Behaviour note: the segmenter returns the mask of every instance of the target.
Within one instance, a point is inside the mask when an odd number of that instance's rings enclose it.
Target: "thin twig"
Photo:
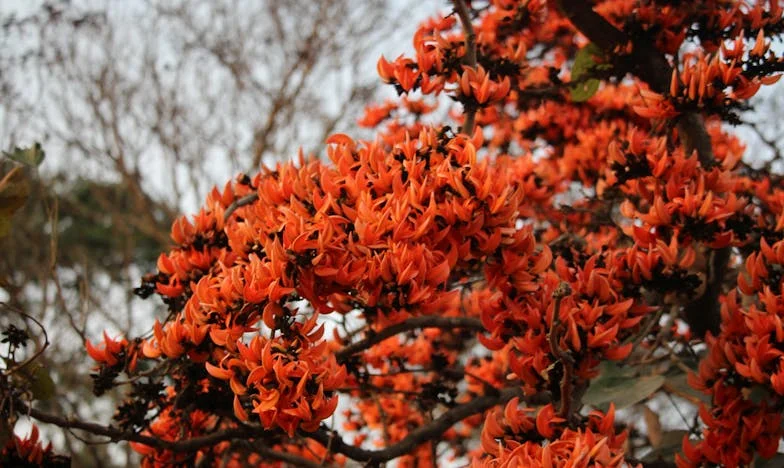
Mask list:
[[[773,153],[773,158],[765,162],[763,169],[770,172],[772,168],[772,163],[776,161],[784,161],[784,155],[778,146],[776,141],[767,137],[758,126],[756,122],[748,122],[748,121],[743,124],[752,129],[755,133],[761,142],[765,144]]]
[[[5,375],[10,375],[22,369],[34,361],[43,353],[50,343],[45,327],[35,318],[21,310],[11,305],[4,302],[0,302],[0,306],[7,308],[15,313],[33,321],[40,329],[44,337],[44,344],[34,354],[24,361],[14,366],[7,369],[2,373]]]
[[[228,219],[238,208],[251,204],[256,201],[259,197],[258,193],[255,192],[240,198],[234,201],[226,210],[224,214],[224,219]]]

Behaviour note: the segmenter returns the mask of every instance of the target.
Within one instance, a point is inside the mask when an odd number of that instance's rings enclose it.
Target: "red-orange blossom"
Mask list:
[[[360,124],[377,132],[373,140],[361,141],[341,133],[330,136],[324,157],[302,157],[212,190],[199,214],[177,220],[172,228],[173,249],[159,257],[157,271],[145,276],[138,294],[160,296],[169,308],[144,338],[110,338],[86,348],[96,362],[96,391],[113,387],[120,372],[136,383],[114,419],[122,429],[177,442],[216,434],[246,434],[185,451],[134,443],[145,465],[272,466],[289,460],[340,465],[351,459],[375,463],[396,459],[399,466],[442,466],[454,460],[490,467],[636,466],[640,462],[612,405],[604,412],[584,406],[582,399],[606,361],[633,366],[663,355],[696,350],[702,359],[689,384],[708,396],[699,409],[701,424],[668,463],[686,466],[745,466],[756,457],[772,457],[781,441],[784,394],[784,190],[778,175],[752,170],[744,159],[744,147],[728,126],[761,86],[776,82],[784,65],[770,45],[784,30],[781,0],[739,1],[607,0],[603,1],[477,0],[454,2],[454,8],[423,23],[413,37],[414,55],[379,59],[377,71],[402,97],[368,109]],[[425,117],[447,107],[453,121],[431,124]],[[575,62],[591,63],[575,77]]]

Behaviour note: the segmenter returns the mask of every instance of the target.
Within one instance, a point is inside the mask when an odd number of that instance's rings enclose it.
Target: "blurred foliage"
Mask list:
[[[159,253],[166,250],[167,246],[162,243],[159,236],[151,235],[148,230],[143,230],[135,223],[129,222],[129,218],[135,216],[135,202],[123,184],[80,179],[58,190],[60,194],[58,216],[59,231],[58,235],[59,253],[57,263],[62,266],[72,266],[89,261],[94,267],[108,274],[114,279],[119,271],[131,261],[145,271],[153,269]],[[159,223],[160,232],[166,232],[172,221],[162,210],[153,214]]]
[[[0,259],[0,285],[14,297],[26,284],[38,284],[48,279],[54,265],[77,272],[79,278],[94,280],[97,275],[105,275],[113,281],[119,281],[129,265],[134,265],[144,271],[153,269],[158,254],[167,249],[166,236],[172,221],[163,209],[155,211],[152,218],[159,222],[155,226],[139,223],[139,207],[136,200],[124,183],[81,179],[67,181],[61,175],[47,178],[34,175],[26,168],[16,165],[6,186],[0,185],[0,229],[7,221],[7,235],[0,239],[0,248],[5,253]]]

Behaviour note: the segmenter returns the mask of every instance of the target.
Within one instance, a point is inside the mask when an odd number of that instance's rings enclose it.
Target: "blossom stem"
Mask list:
[[[568,422],[570,420],[572,407],[572,395],[574,358],[566,351],[561,348],[559,344],[560,337],[559,332],[561,325],[559,315],[561,302],[564,297],[572,292],[567,283],[561,283],[558,288],[554,291],[553,296],[555,300],[552,322],[548,336],[551,352],[554,356],[562,365],[563,373],[561,384],[561,406],[558,414]]]
[[[465,40],[465,47],[464,64],[472,68],[476,68],[477,64],[476,36],[473,27],[469,9],[464,0],[453,0],[455,11],[460,19],[464,32]],[[475,117],[477,110],[473,105],[465,109],[465,120],[460,132],[471,136],[473,133],[475,122]]]

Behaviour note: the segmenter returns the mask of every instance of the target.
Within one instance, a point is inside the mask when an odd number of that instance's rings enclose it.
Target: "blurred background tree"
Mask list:
[[[67,0],[43,2],[20,0],[0,4],[0,149],[7,150],[39,141],[49,156],[41,167],[24,169],[30,190],[25,204],[14,214],[10,231],[0,241],[0,300],[39,319],[49,331],[50,346],[43,357],[55,383],[70,397],[49,403],[55,411],[108,422],[111,394],[84,405],[91,388],[83,343],[107,326],[119,334],[141,334],[138,318],[157,313],[132,295],[142,273],[152,270],[158,253],[168,249],[170,224],[178,212],[193,212],[213,185],[241,172],[255,172],[261,164],[294,156],[301,145],[306,153],[317,151],[327,134],[352,126],[365,103],[372,101],[379,83],[375,76],[375,62],[380,53],[400,54],[392,44],[410,36],[415,24],[401,30],[401,16],[410,14],[408,2],[381,0],[197,0],[138,0],[123,2],[104,0]],[[130,453],[111,452],[103,445],[85,444],[66,431],[48,435],[75,457],[73,466],[133,466]],[[13,167],[3,160],[2,178]],[[1,321],[17,320],[9,314]]]

